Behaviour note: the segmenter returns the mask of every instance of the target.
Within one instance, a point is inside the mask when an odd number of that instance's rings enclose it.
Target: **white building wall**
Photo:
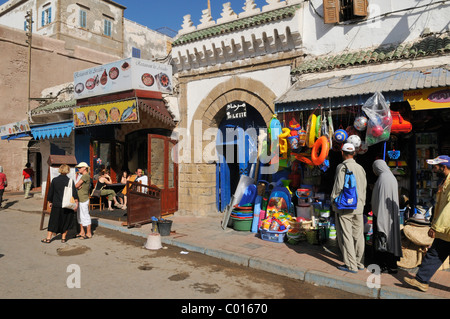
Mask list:
[[[322,18],[317,15],[313,8],[323,17],[323,0],[311,0],[309,5],[304,5],[303,31],[302,35],[304,52],[309,55],[339,54],[343,52],[413,41],[419,37],[427,27],[430,32],[437,33],[449,31],[450,3],[442,4],[433,4],[426,7],[421,7],[432,2],[427,0],[369,0],[368,19],[354,24],[325,24]]]
[[[137,23],[124,18],[124,58],[132,57],[132,48],[134,47],[141,50],[141,58],[148,60],[160,59],[166,57],[169,52],[168,44],[172,42],[171,38],[163,34],[148,28]]]
[[[250,78],[261,82],[273,91],[277,97],[285,92],[290,86],[290,67],[288,66],[281,67],[239,74],[239,77],[244,78]],[[231,76],[210,78],[197,81],[192,81],[187,84],[187,108],[189,128],[190,130],[190,125],[193,125],[192,120],[194,114],[203,99],[207,97],[210,92],[218,85],[230,79]]]

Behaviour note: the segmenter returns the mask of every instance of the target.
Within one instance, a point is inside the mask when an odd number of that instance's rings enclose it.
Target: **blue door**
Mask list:
[[[265,122],[257,110],[247,104],[247,117],[243,118],[228,120],[225,117],[219,125],[219,132],[216,141],[216,145],[218,157],[218,162],[216,166],[216,201],[218,211],[222,212],[229,203],[237,187],[241,175],[254,176],[253,170],[256,166],[257,142],[257,137],[259,128],[266,128]]]

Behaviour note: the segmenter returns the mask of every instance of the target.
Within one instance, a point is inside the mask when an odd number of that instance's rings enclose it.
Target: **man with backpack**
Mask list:
[[[332,206],[335,213],[336,223],[336,232],[339,246],[343,257],[344,265],[338,267],[338,269],[352,273],[357,273],[357,270],[364,270],[364,248],[365,246],[363,213],[366,197],[366,191],[367,183],[365,169],[354,160],[355,152],[355,148],[353,144],[345,143],[341,149],[343,162],[337,166],[334,185],[331,195]]]

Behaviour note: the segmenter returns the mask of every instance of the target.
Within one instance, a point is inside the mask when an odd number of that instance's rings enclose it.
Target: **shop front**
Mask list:
[[[178,209],[178,169],[170,154],[175,143],[170,137],[176,124],[167,109],[166,103],[162,96],[163,92],[167,93],[171,82],[171,67],[138,59],[126,59],[103,66],[77,72],[74,76],[75,95],[77,100],[76,106],[73,110],[73,118],[76,132],[77,160],[89,162],[94,181],[102,169],[107,169],[114,183],[118,185],[118,192],[126,186],[120,184],[122,173],[126,171],[131,175],[139,169],[143,170],[144,176],[139,187],[142,197],[147,197],[151,194],[158,194],[160,201],[157,216],[173,213]],[[130,194],[126,215],[133,217],[136,211],[144,209],[141,204],[147,199],[137,200]],[[144,216],[142,220],[134,219],[132,224],[149,222],[149,216]]]
[[[398,181],[400,205],[400,221],[403,227],[417,220],[429,226],[438,180],[425,161],[442,154],[449,155],[450,143],[448,131],[450,117],[449,108],[449,71],[439,67],[428,70],[398,70],[387,72],[361,74],[298,82],[274,103],[280,124],[279,149],[281,158],[284,144],[288,146],[284,156],[288,161],[279,168],[278,175],[285,176],[271,182],[276,186],[285,185],[292,197],[286,197],[287,206],[285,211],[289,211],[289,199],[295,208],[290,210],[297,220],[308,226],[298,228],[305,232],[292,231],[294,222],[286,236],[294,242],[311,236],[325,240],[334,232],[334,222],[329,195],[333,187],[336,167],[342,160],[340,149],[345,142],[354,144],[357,154],[355,160],[365,168],[368,185],[364,213],[367,244],[371,245],[371,237],[373,229],[371,206],[371,186],[377,181],[372,169],[372,163],[377,159],[385,160]],[[417,266],[417,262],[412,265],[403,257],[399,265],[411,268]],[[269,223],[265,226],[263,218],[258,225],[270,232],[273,226]],[[384,106],[386,113],[375,118],[372,109],[379,115]],[[293,145],[288,140],[294,138],[298,141]],[[328,144],[318,142],[323,138]],[[379,100],[371,104],[375,96]],[[269,202],[266,215],[271,206]],[[318,235],[322,231],[322,238]]]

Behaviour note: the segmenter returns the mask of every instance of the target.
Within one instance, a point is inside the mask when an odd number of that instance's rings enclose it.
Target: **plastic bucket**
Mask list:
[[[158,230],[160,235],[163,236],[169,236],[171,231],[171,227],[173,222],[172,220],[165,220],[161,221],[157,221]]]

